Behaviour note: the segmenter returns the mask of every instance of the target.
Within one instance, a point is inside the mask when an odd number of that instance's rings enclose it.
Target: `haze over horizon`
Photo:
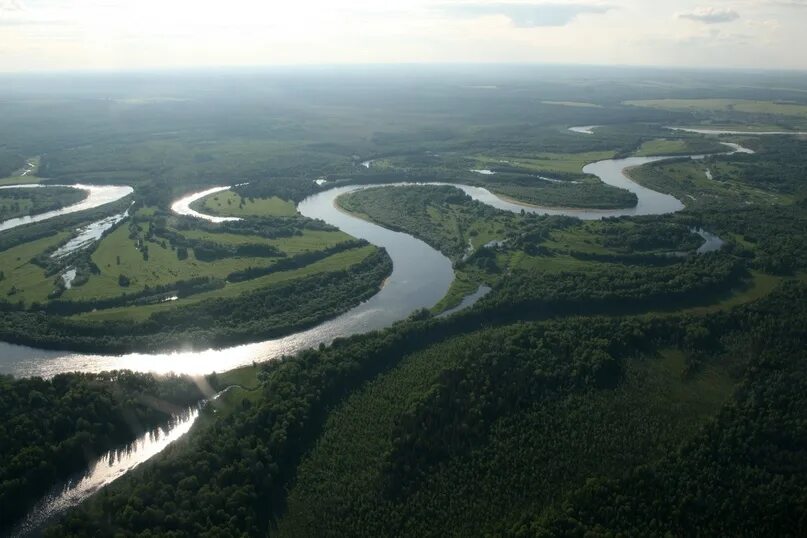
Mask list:
[[[24,72],[58,70],[119,70],[190,67],[321,64],[420,63],[542,63],[727,68],[807,69],[807,35],[802,31],[807,17],[807,0],[686,0],[663,4],[633,0],[554,0],[546,2],[467,0],[459,1],[391,0],[383,5],[369,0],[336,1],[306,0],[276,6],[254,0],[234,0],[224,3],[211,0],[141,1],[133,4],[121,0],[0,0],[0,72]]]

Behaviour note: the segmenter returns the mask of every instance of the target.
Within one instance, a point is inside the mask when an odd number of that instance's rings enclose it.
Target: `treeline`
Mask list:
[[[285,253],[270,244],[262,243],[251,243],[232,245],[218,243],[211,241],[187,237],[159,224],[155,225],[150,225],[144,239],[153,241],[155,237],[163,238],[168,241],[173,249],[183,249],[187,257],[187,249],[193,249],[194,256],[199,260],[208,262],[223,259],[239,256],[276,258],[285,257]]]
[[[657,219],[637,222],[633,219],[621,218],[623,219],[605,219],[597,226],[590,226],[596,232],[601,243],[604,247],[628,254],[640,252],[674,251],[678,252],[695,250],[703,243],[703,239],[691,231],[688,226],[675,222],[661,221]]]
[[[315,178],[301,177],[271,177],[252,181],[246,184],[233,187],[232,190],[243,198],[270,198],[275,196],[284,200],[289,200],[298,203],[307,197],[320,191],[321,189],[314,181]]]
[[[346,269],[319,273],[289,281],[277,283],[230,298],[213,298],[155,313],[142,322],[117,320],[89,321],[49,314],[43,311],[20,311],[10,307],[0,319],[0,340],[43,348],[114,352],[175,349],[191,344],[197,349],[215,346],[231,345],[286,335],[315,325],[339,314],[369,298],[377,292],[392,269],[391,261],[384,250],[375,250],[360,262]],[[68,310],[74,305],[58,303],[60,308]]]
[[[589,180],[575,183],[571,182],[548,182],[532,175],[519,176],[510,173],[485,176],[484,180],[476,178],[471,183],[485,187],[496,193],[511,197],[534,205],[550,207],[568,207],[592,209],[614,209],[634,207],[638,202],[637,196],[630,191],[608,185],[597,180]],[[538,174],[553,176],[555,172],[538,172]]]
[[[727,253],[719,252],[701,256],[682,259],[679,263],[667,266],[649,267],[613,264],[605,271],[563,271],[556,273],[514,271],[510,278],[503,279],[483,301],[486,306],[502,316],[598,313],[602,312],[619,313],[635,312],[650,308],[667,309],[688,304],[697,304],[716,299],[742,284],[748,272],[744,261]]]
[[[118,296],[104,299],[76,300],[65,301],[57,298],[51,300],[44,304],[34,303],[26,310],[44,312],[48,314],[66,316],[103,309],[156,302],[167,296],[175,296],[182,298],[205,292],[223,288],[226,282],[222,279],[207,277],[195,277],[190,279],[182,280],[170,284],[154,286],[146,286],[142,291],[129,293],[125,292]],[[24,310],[24,305],[0,301],[0,311]]]
[[[60,374],[48,380],[37,378],[14,379],[8,376],[0,376],[0,506],[0,530],[7,530],[57,483],[84,469],[106,451],[131,441],[153,427],[169,420],[173,414],[210,395],[202,392],[196,382],[188,377],[167,376],[163,377],[126,371],[115,371],[99,374]]]
[[[334,254],[357,248],[361,248],[370,245],[366,240],[350,240],[341,242],[337,244],[320,250],[304,252],[281,260],[271,265],[264,267],[250,267],[246,269],[232,272],[227,277],[227,281],[232,282],[239,282],[249,280],[277,272],[287,271],[301,268],[326,258]]]
[[[228,233],[243,235],[254,235],[269,239],[298,236],[302,234],[304,230],[327,231],[335,231],[339,229],[320,220],[311,219],[298,215],[293,217],[255,216],[235,221],[227,221],[220,223],[214,223],[189,217],[180,217],[158,213],[158,217],[154,220],[155,232],[165,229],[168,225],[180,232],[188,230],[200,230],[211,234]]]

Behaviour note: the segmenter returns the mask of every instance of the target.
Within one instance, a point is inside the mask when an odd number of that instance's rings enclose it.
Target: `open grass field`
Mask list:
[[[276,197],[266,198],[242,198],[239,194],[232,191],[224,191],[210,195],[198,202],[197,208],[206,213],[221,216],[243,217],[256,216],[293,216],[297,214],[296,206],[291,202]]]
[[[567,255],[559,254],[555,254],[551,256],[532,256],[520,251],[506,257],[500,256],[499,263],[514,270],[532,273],[556,273],[564,271],[589,271],[606,270],[610,264],[601,262],[584,261]]]
[[[340,231],[304,230],[302,235],[275,239],[266,239],[258,236],[221,233],[214,234],[197,230],[182,231],[183,236],[193,239],[209,240],[216,243],[235,246],[245,244],[266,243],[275,247],[289,255],[293,255],[305,252],[320,250],[351,239],[349,235]]]
[[[640,100],[626,101],[625,104],[641,107],[646,107],[677,111],[682,110],[700,111],[739,112],[754,114],[764,114],[786,116],[807,119],[807,105],[803,104],[782,102],[734,99],[659,99],[655,100]]]
[[[699,141],[695,142],[689,139],[657,139],[643,143],[641,147],[636,151],[635,155],[642,157],[647,156],[682,155],[686,155],[702,153],[715,153],[727,150],[724,146],[716,144],[704,146]],[[707,149],[710,151],[703,151]]]
[[[93,275],[85,285],[67,292],[64,297],[73,299],[110,297],[119,295],[124,292],[140,291],[146,286],[155,286],[201,276],[224,276],[236,268],[241,268],[241,263],[232,259],[218,260],[214,263],[197,261],[190,250],[187,260],[179,260],[175,251],[149,242],[149,260],[145,261],[142,254],[136,247],[135,243],[128,237],[129,231],[127,226],[121,226],[103,240],[92,255],[92,260],[102,272],[98,275]],[[132,282],[127,288],[120,287],[117,280],[120,274],[126,275]]]
[[[684,128],[693,129],[699,129],[720,131],[722,130],[727,131],[746,132],[750,134],[761,132],[787,132],[793,130],[789,127],[784,127],[780,124],[760,122],[748,123],[707,122],[699,125],[688,125]],[[797,123],[796,129],[800,130],[807,128],[807,124]],[[798,127],[801,125],[805,125],[805,127]]]
[[[542,243],[544,247],[559,251],[575,251],[594,254],[613,254],[614,251],[603,246],[597,242],[595,237],[587,225],[582,225],[563,230],[557,230],[553,231],[549,239]]]
[[[613,157],[615,153],[611,151],[600,151],[596,152],[570,153],[538,153],[533,158],[515,157],[495,157],[481,156],[476,157],[481,165],[496,163],[503,159],[507,160],[510,164],[537,172],[581,173],[583,168],[588,164]]]
[[[113,308],[76,315],[75,319],[96,320],[124,320],[141,321],[147,319],[151,314],[209,299],[235,297],[245,293],[314,274],[341,270],[346,269],[360,262],[375,251],[376,247],[367,246],[338,253],[299,269],[279,272],[242,282],[228,283],[223,288],[193,295],[189,297],[165,303],[150,305]]]
[[[92,260],[100,270],[100,274],[91,276],[88,282],[82,286],[69,290],[64,294],[64,298],[73,300],[95,298],[106,298],[118,296],[125,292],[129,293],[143,290],[147,286],[152,287],[197,277],[213,277],[222,278],[234,271],[250,267],[270,265],[273,259],[241,257],[227,258],[208,262],[197,260],[191,248],[185,261],[179,259],[176,251],[161,247],[158,243],[149,242],[149,259],[146,261],[133,240],[129,239],[129,229],[125,225],[119,227],[101,241],[96,250],[92,255]],[[128,287],[121,287],[117,281],[121,274],[129,278],[131,282]]]
[[[27,176],[11,176],[4,178],[0,178],[0,186],[14,185],[21,184],[35,184],[40,182],[41,178],[34,176],[29,175]]]
[[[0,186],[19,184],[28,184],[39,183],[41,179],[37,175],[40,165],[41,159],[40,155],[26,160],[25,166],[15,171],[8,177],[0,178]]]
[[[54,289],[54,281],[58,276],[46,276],[42,268],[30,263],[31,258],[39,254],[46,249],[57,244],[68,236],[68,232],[62,232],[49,237],[26,243],[10,249],[0,252],[0,270],[4,274],[0,282],[0,297],[6,300],[14,302],[21,300],[27,304],[46,301],[50,292]]]

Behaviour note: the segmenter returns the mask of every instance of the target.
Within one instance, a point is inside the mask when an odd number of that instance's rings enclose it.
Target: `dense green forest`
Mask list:
[[[756,130],[807,130],[805,117],[776,111],[807,106],[807,78],[797,73],[718,73],[652,70],[445,66],[438,68],[318,69],[259,72],[9,77],[0,89],[0,186],[19,183],[131,185],[135,193],[108,205],[0,232],[0,355],[48,357],[42,348],[57,349],[65,362],[80,364],[81,352],[116,353],[221,348],[290,335],[334,318],[378,293],[400,256],[296,211],[300,201],[334,187],[367,186],[336,199],[340,209],[389,229],[417,237],[450,259],[455,277],[447,296],[380,331],[335,336],[334,342],[236,370],[193,378],[127,372],[61,374],[48,379],[0,376],[0,534],[9,532],[52,487],[84,471],[99,456],[170,420],[175,413],[228,388],[181,439],[52,520],[40,531],[46,536],[798,536],[807,533],[807,140],[804,136],[708,135],[670,130],[669,126]],[[582,171],[594,161],[653,155],[669,157],[628,172],[642,186],[677,197],[686,207],[677,213],[592,220],[504,211],[474,200],[452,184],[474,185],[529,204],[581,208],[632,208],[639,199]],[[74,189],[0,190],[0,212],[11,217],[73,203]],[[180,197],[214,187],[231,187],[194,202],[193,210],[238,220],[215,222],[179,215],[171,207]],[[98,237],[67,250],[88,225],[122,215]],[[461,311],[445,312],[479,290],[480,299]],[[16,358],[0,357],[0,371],[14,371]],[[389,186],[399,182],[440,182],[443,186]],[[726,142],[754,150],[728,156]],[[595,125],[589,135],[569,128]]]

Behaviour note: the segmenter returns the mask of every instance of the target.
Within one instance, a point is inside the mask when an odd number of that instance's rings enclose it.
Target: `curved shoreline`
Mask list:
[[[220,186],[190,194],[175,201],[171,206],[171,210],[178,214],[202,219],[215,223],[230,222],[242,220],[241,218],[235,217],[222,217],[204,214],[196,211],[190,207],[193,203],[210,195],[229,190],[233,187],[231,186]]]
[[[667,126],[665,128],[670,130],[698,134],[719,136],[720,135],[732,135],[741,136],[745,135],[756,136],[800,136],[807,135],[807,131],[745,131],[718,129],[700,128],[692,128]]]

